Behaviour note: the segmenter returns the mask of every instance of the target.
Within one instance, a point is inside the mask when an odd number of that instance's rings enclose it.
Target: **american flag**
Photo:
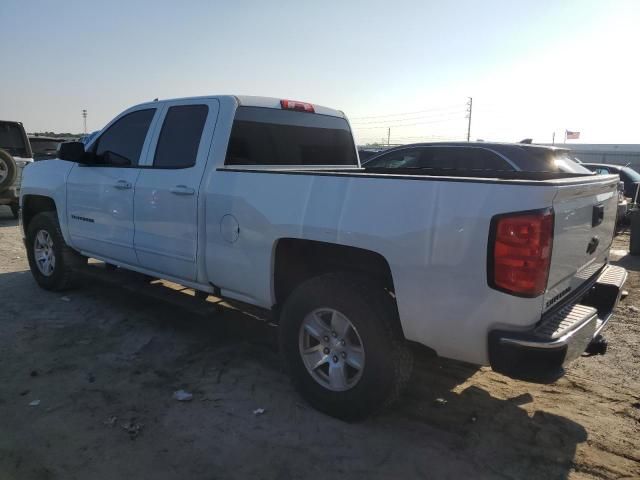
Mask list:
[[[577,132],[566,130],[566,139],[568,140],[575,139],[579,139],[580,137],[580,132]]]

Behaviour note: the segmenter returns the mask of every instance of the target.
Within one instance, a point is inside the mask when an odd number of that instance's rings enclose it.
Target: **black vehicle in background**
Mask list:
[[[437,143],[424,143],[404,145],[381,152],[362,163],[363,168],[372,170],[385,169],[401,169],[410,170],[415,169],[459,172],[467,170],[489,170],[507,175],[511,172],[561,172],[573,174],[592,174],[592,172],[574,160],[568,150],[560,148],[526,144],[475,142],[439,142]]]
[[[29,135],[29,141],[32,149],[34,161],[44,160],[56,157],[57,148],[61,142],[66,141],[64,139],[53,137],[33,135]]]
[[[587,163],[582,163],[583,166],[599,174],[618,174],[621,180],[624,184],[624,195],[627,197],[635,200],[637,191],[640,185],[640,173],[630,167],[626,166],[611,164]]]
[[[369,159],[374,156],[387,149],[387,148],[362,147],[358,149],[358,153],[361,164],[365,163]]]
[[[636,181],[640,182],[640,174],[627,167],[611,165],[589,164],[582,163],[567,149],[523,143],[512,144],[479,142],[475,143],[459,142],[439,142],[404,145],[384,151],[363,162],[362,166],[367,170],[375,172],[387,169],[401,169],[410,172],[417,169],[423,171],[436,170],[440,173],[450,171],[452,175],[464,175],[464,171],[489,170],[496,176],[507,177],[513,172],[523,171],[528,172],[555,172],[591,174],[597,173],[606,174],[619,174],[624,184],[624,192],[619,192],[617,215],[617,223],[623,223],[627,220],[628,203],[624,196],[633,197],[637,185]]]

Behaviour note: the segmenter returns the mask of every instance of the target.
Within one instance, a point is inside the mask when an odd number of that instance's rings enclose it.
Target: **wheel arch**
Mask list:
[[[395,310],[394,327],[402,338],[405,338],[401,323],[399,319],[395,297],[395,287],[391,267],[384,256],[371,250],[350,246],[312,240],[292,238],[282,238],[275,242],[272,267],[272,289],[276,313],[295,288],[306,280],[329,272],[345,272],[363,275],[380,285],[390,296]]]
[[[49,211],[53,211],[59,216],[59,212],[54,199],[48,196],[32,194],[27,194],[22,197],[22,220],[23,230],[26,236],[26,234],[29,224],[34,217],[39,213]]]

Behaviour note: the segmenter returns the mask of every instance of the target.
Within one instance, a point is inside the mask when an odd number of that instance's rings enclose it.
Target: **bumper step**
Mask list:
[[[564,366],[581,355],[591,344],[598,354],[606,351],[606,343],[596,345],[601,331],[609,321],[621,295],[623,285],[628,275],[624,268],[608,265],[601,273],[582,297],[550,314],[545,314],[539,323],[530,330],[520,331],[492,330],[489,334],[489,355],[492,368],[496,371],[511,377],[536,382],[547,383],[552,382],[564,374]]]
[[[577,304],[566,306],[549,318],[540,323],[534,330],[534,335],[545,341],[558,339],[568,332],[573,330],[597,316],[597,310],[593,307]]]

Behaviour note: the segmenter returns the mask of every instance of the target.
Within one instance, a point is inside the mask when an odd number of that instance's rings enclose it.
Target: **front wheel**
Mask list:
[[[27,255],[31,272],[39,286],[47,290],[59,291],[72,287],[75,283],[76,270],[84,263],[86,263],[86,259],[66,245],[60,229],[57,217],[55,212],[42,212],[33,217],[27,228],[26,241]]]
[[[309,403],[319,410],[345,420],[357,420],[363,418],[396,400],[410,377],[413,356],[395,326],[397,313],[389,295],[382,287],[357,275],[338,273],[331,273],[310,279],[298,287],[285,302],[280,320],[280,348],[296,388]]]

